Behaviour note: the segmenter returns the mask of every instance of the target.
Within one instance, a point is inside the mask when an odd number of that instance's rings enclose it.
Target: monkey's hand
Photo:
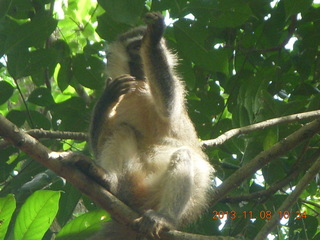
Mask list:
[[[105,170],[101,167],[99,166],[93,161],[86,156],[82,154],[77,153],[73,153],[68,155],[65,159],[66,163],[77,168],[88,177],[99,184],[103,187],[110,191],[110,183],[109,176]]]
[[[157,45],[160,41],[163,35],[165,28],[164,17],[158,12],[150,12],[146,14],[145,18],[145,22],[147,25],[147,31],[143,41],[147,41],[149,40],[151,44]]]
[[[122,76],[116,78],[113,80],[109,77],[107,81],[108,84],[104,94],[110,101],[111,102],[115,102],[119,100],[120,96],[121,96],[136,89],[137,82],[135,78],[135,77],[128,75],[120,75]]]
[[[147,210],[143,215],[143,216],[135,220],[135,224],[137,229],[142,233],[147,234],[147,236],[152,238],[158,239],[160,238],[159,234],[163,231],[169,231],[169,230],[174,228],[174,221],[165,216],[160,213],[156,212],[152,210]]]

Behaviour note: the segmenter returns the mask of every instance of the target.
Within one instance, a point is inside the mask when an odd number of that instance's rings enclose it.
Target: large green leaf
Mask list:
[[[48,106],[52,104],[54,104],[54,100],[49,89],[45,88],[37,88],[31,93],[28,99],[28,101],[34,104],[41,106]]]
[[[33,111],[29,111],[27,120],[29,124],[32,128],[37,128],[49,130],[51,128],[51,124],[48,118],[43,114],[38,111],[31,110]]]
[[[17,79],[31,75],[34,83],[38,86],[42,85],[48,77],[52,76],[55,67],[57,63],[57,54],[55,49],[43,49],[37,50],[30,52],[25,49],[15,53],[8,54],[8,69],[11,75]]]
[[[46,12],[41,12],[34,17],[30,22],[25,23],[10,30],[7,34],[7,38],[5,44],[6,53],[17,52],[21,48],[25,48],[33,46],[42,46],[44,42],[56,28],[57,21],[53,19],[50,13]]]
[[[311,4],[312,4],[313,0],[284,0],[284,3],[287,17],[288,19],[291,15],[299,13],[303,13],[310,8]]]
[[[0,105],[4,103],[12,96],[14,89],[12,86],[12,85],[5,81],[0,81]]]
[[[1,220],[0,229],[0,238],[1,240],[4,239],[13,213],[16,207],[16,202],[14,197],[13,194],[10,194],[5,197],[1,198],[0,199],[0,222]]]
[[[26,120],[26,116],[27,117],[25,112],[17,110],[11,110],[6,116],[6,118],[19,127],[21,127]]]
[[[200,0],[196,1],[191,1],[189,6],[190,10],[197,18],[202,19],[207,21],[211,21],[211,25],[218,27],[235,27],[240,25],[244,23],[252,14],[248,1],[242,0],[233,0],[213,1]]]
[[[95,57],[82,54],[78,54],[73,58],[73,62],[74,76],[79,83],[86,87],[93,89],[98,89],[103,87],[104,83],[103,75],[104,65],[102,61]]]
[[[129,25],[132,25],[138,21],[144,8],[145,0],[134,0],[136,1],[128,0],[124,0],[120,1],[116,0],[107,0],[109,1],[98,0],[99,4],[105,9],[107,13],[114,21],[122,23],[125,23]]]
[[[83,197],[82,193],[69,183],[67,182],[64,187],[63,190],[60,201],[59,211],[57,215],[57,219],[60,225],[63,226],[68,222],[73,215],[73,213],[81,197]]]
[[[112,19],[109,14],[105,13],[103,14],[97,18],[98,22],[98,26],[96,30],[96,31],[102,39],[103,38],[109,42],[112,41],[116,40],[118,36],[128,30],[129,30],[130,26],[130,25],[123,23],[117,22]]]
[[[210,33],[206,27],[199,25],[192,25],[190,21],[186,20],[180,20],[174,24],[174,31],[176,39],[179,43],[177,46],[180,51],[182,55],[188,58],[193,62],[205,68],[210,71],[215,72],[221,72],[227,74],[228,70],[228,51],[224,49],[209,49],[205,43],[208,39]]]
[[[65,101],[51,106],[52,108],[52,118],[53,128],[61,130],[82,131],[86,131],[88,126],[86,119],[89,119],[89,115],[88,110],[84,102],[81,98],[74,97]]]
[[[110,215],[103,210],[96,210],[98,211],[93,211],[82,215],[71,221],[62,229],[61,230],[57,236],[56,240],[75,240],[73,239],[83,240],[88,239],[88,237],[98,230],[101,229],[103,223],[109,220],[110,220]]]
[[[57,78],[58,84],[59,87],[62,92],[68,87],[71,82],[73,75],[73,73],[71,63],[71,59],[69,59],[67,60],[61,64]]]
[[[20,211],[17,217],[14,229],[14,235],[15,239],[24,240],[41,240],[44,235],[49,228],[55,217],[57,213],[59,204],[60,192],[56,191],[40,190],[32,194],[26,201],[22,206]]]

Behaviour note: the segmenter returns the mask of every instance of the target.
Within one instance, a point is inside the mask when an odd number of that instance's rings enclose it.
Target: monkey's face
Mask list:
[[[108,62],[107,63],[107,70],[109,77],[114,78],[118,77],[125,74],[129,74],[134,77],[138,80],[145,80],[145,75],[143,70],[142,59],[141,61],[140,51],[142,40],[146,32],[146,26],[141,26],[136,28],[135,28],[128,32],[120,36],[116,42],[112,43],[109,47],[109,52],[107,58]]]
[[[129,42],[126,48],[129,57],[129,61],[130,75],[134,76],[138,80],[142,80],[146,77],[145,76],[143,69],[142,62],[140,54],[140,50],[142,41],[142,38],[136,38],[138,39],[133,39],[133,40]]]

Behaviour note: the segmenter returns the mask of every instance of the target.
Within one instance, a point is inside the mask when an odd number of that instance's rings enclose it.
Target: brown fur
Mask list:
[[[94,115],[94,123],[102,122],[97,131],[92,125],[92,136],[98,135],[97,146],[94,146],[97,161],[108,173],[110,181],[110,191],[127,204],[142,214],[142,218],[137,220],[140,230],[148,232],[149,236],[156,236],[164,229],[173,227],[178,228],[192,221],[198,217],[207,204],[207,194],[211,184],[211,175],[213,170],[201,148],[196,132],[185,108],[185,95],[184,86],[175,73],[174,66],[176,61],[174,56],[167,50],[163,38],[158,42],[157,38],[162,35],[163,19],[158,13],[152,13],[146,16],[153,18],[143,36],[140,53],[141,63],[146,79],[133,79],[130,75],[130,57],[126,52],[128,42],[126,36],[134,37],[134,30],[124,35],[110,47],[111,56],[108,60],[108,69],[112,79],[111,84],[97,104]],[[136,239],[137,235],[117,222],[108,223],[105,230],[94,239],[108,239],[112,240],[121,239]],[[116,100],[108,100],[115,90],[122,92],[117,95]],[[152,59],[157,55],[159,59]]]

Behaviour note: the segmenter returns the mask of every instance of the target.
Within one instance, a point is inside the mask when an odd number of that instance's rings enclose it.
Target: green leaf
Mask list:
[[[74,210],[78,203],[80,198],[83,197],[82,193],[69,183],[67,182],[63,188],[63,192],[61,196],[60,203],[59,211],[57,217],[57,219],[60,225],[63,226],[68,222],[73,215]]]
[[[12,85],[5,81],[0,81],[0,105],[3,104],[9,100],[13,93],[14,89],[12,86]]]
[[[218,12],[218,14],[214,15],[213,21],[213,25],[219,27],[235,27],[240,25],[244,23],[252,14],[251,10],[247,2],[248,1],[240,0],[226,0],[222,1],[219,1]]]
[[[204,26],[196,25],[197,24],[192,25],[190,21],[184,19],[177,21],[174,25],[174,34],[178,42],[177,46],[179,50],[185,56],[189,59],[196,64],[200,65],[210,71],[215,72],[221,72],[227,74],[228,72],[228,50],[222,49],[208,49],[205,44],[209,37],[209,33],[208,29]]]
[[[83,119],[88,119],[89,115],[88,110],[84,102],[81,98],[78,98],[74,97],[63,102],[56,104],[52,105],[52,117],[53,117],[52,121],[53,125],[57,125],[53,127],[58,130],[79,131],[86,131],[88,125],[86,121]]]
[[[7,119],[19,127],[21,127],[24,123],[26,120],[26,113],[22,111],[16,110],[11,110],[6,116]]]
[[[59,240],[73,240],[75,239],[82,240],[88,239],[89,236],[100,229],[101,229],[103,223],[111,219],[110,215],[103,210],[98,210],[90,212],[89,212],[82,215],[71,221],[66,225],[61,230],[58,234],[56,239]]]
[[[23,24],[13,29],[7,33],[8,35],[7,39],[5,43],[5,49],[7,53],[17,52],[21,48],[25,48],[33,46],[43,46],[45,40],[49,38],[50,34],[55,30],[57,24],[56,20],[52,18],[51,14],[48,12],[41,12],[34,17],[31,21]]]
[[[6,194],[13,193],[18,202],[23,202],[26,200],[26,196],[30,196],[31,195],[30,190],[27,194],[23,193],[21,194],[20,190],[23,185],[27,182],[31,180],[35,175],[46,170],[44,166],[39,163],[35,161],[30,159],[26,162],[26,156],[22,154],[20,154],[15,159],[14,157],[15,161],[12,165],[17,164],[21,161],[25,161],[23,165],[23,171],[19,172],[19,174],[13,178],[7,180],[6,188],[2,189],[1,194]],[[2,150],[1,155],[2,156],[7,153],[3,153],[3,151]],[[14,151],[11,157],[13,157]]]
[[[301,229],[305,229],[307,225],[307,231],[304,231],[304,237],[301,236],[301,240],[302,238],[307,239],[314,239],[313,237],[316,232],[317,232],[317,228],[319,224],[318,221],[319,218],[310,215],[306,215],[306,218],[299,218],[298,220],[296,217],[293,221],[292,227],[293,232],[295,230],[301,232]]]
[[[81,84],[86,87],[93,89],[98,89],[103,87],[104,81],[103,77],[104,65],[102,61],[95,57],[89,56],[83,54],[79,54],[74,57],[73,62],[74,72],[74,76],[80,84]]]
[[[34,83],[38,86],[42,85],[45,81],[46,77],[49,77],[53,75],[54,69],[57,63],[57,54],[55,49],[41,49],[30,52],[26,50],[22,50],[17,53],[12,54],[8,54],[8,69],[10,73],[13,77],[17,79],[28,76],[32,75],[32,79]]]
[[[45,83],[45,81],[53,75],[54,70],[57,63],[57,54],[55,49],[42,49],[40,50],[34,51],[30,53],[30,58],[28,63],[27,63],[29,73],[32,77],[32,81],[34,82],[36,86],[39,86]]]
[[[304,12],[310,8],[313,1],[314,0],[284,0],[284,4],[287,17],[288,18],[292,15],[299,13],[303,13]]]
[[[0,227],[0,238],[1,240],[4,239],[5,236],[8,229],[9,224],[11,220],[12,216],[13,213],[16,208],[16,202],[14,197],[13,194],[10,194],[5,197],[1,198],[0,199],[0,222],[1,220]]]
[[[271,128],[273,129],[269,129],[265,138],[263,142],[263,149],[266,150],[272,147],[274,144],[278,142],[278,128]]]
[[[12,4],[12,0],[4,0],[0,1],[0,18],[3,18],[9,9],[11,4]]]
[[[212,116],[220,114],[223,110],[224,104],[223,99],[220,95],[209,92],[206,96],[202,98],[198,108],[203,114],[208,114],[206,115]]]
[[[116,40],[119,35],[129,30],[130,26],[124,23],[120,23],[115,21],[111,18],[109,14],[105,13],[98,17],[97,18],[98,22],[98,26],[96,30],[100,37],[110,42]]]
[[[205,21],[209,21],[213,26],[221,28],[231,27],[235,27],[240,25],[247,21],[249,17],[253,15],[249,6],[248,1],[242,0],[232,0],[214,1],[201,0],[197,1],[190,1],[189,7],[191,12],[198,18]]]
[[[29,123],[29,126],[33,127],[31,128],[36,128],[49,130],[51,128],[51,124],[47,117],[45,116],[41,113],[37,111],[30,111],[30,116],[32,120],[32,123],[28,117],[27,119]]]
[[[242,127],[250,125],[251,121],[250,122],[250,117],[248,111],[245,107],[240,106],[239,117],[240,122],[240,126]]]
[[[106,1],[102,0],[98,0],[98,3],[105,9],[107,13],[114,21],[122,23],[125,23],[132,26],[133,25],[138,21],[142,13],[145,6],[145,0],[134,0],[136,1],[128,0],[110,0]]]
[[[61,66],[59,70],[57,81],[58,81],[58,85],[61,91],[63,92],[69,85],[72,79],[73,74],[72,69],[71,63],[71,59],[69,59],[62,63],[61,62]]]
[[[59,204],[60,192],[56,191],[40,190],[33,193],[26,201],[22,206],[20,211],[17,217],[16,222],[14,228],[14,235],[15,239],[24,240],[41,240],[53,221],[57,213]]]
[[[271,162],[266,166],[262,168],[262,172],[266,183],[270,185],[272,185],[280,179],[284,178],[285,177],[287,173],[286,173],[288,166],[284,166],[286,165],[282,162],[281,163],[275,162]]]
[[[30,58],[29,57],[29,52],[26,50],[22,50],[17,53],[9,54],[7,55],[8,61],[7,67],[8,69],[9,74],[14,78],[17,79],[28,76],[30,74],[27,69],[28,69],[28,62]]]
[[[30,95],[28,99],[28,101],[34,104],[41,106],[48,106],[52,104],[54,104],[54,100],[49,89],[41,87],[34,90]]]
[[[52,48],[54,48],[55,49],[57,54],[57,58],[60,63],[66,61],[66,59],[69,59],[71,55],[71,51],[69,46],[65,41],[61,40],[57,40],[52,44]]]

